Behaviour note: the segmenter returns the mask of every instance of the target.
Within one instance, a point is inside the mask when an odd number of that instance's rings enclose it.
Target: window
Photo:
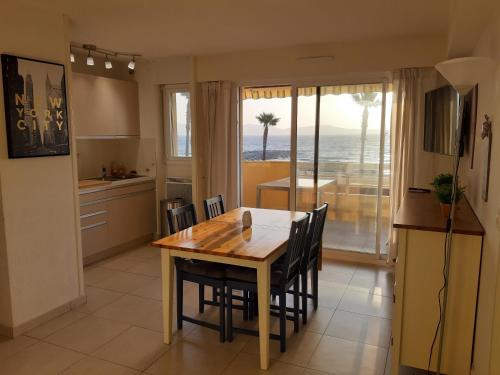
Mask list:
[[[187,87],[176,87],[165,87],[164,91],[166,123],[166,137],[167,155],[169,159],[178,159],[191,158],[192,154],[191,139],[191,120],[190,97],[190,93]]]

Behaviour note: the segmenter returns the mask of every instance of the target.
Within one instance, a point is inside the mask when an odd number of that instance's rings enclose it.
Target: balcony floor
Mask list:
[[[371,254],[375,254],[376,232],[375,218],[361,217],[355,221],[349,220],[327,220],[325,224],[323,239],[323,246],[332,249],[366,253]],[[388,229],[389,227],[387,219],[383,219],[380,244],[381,254],[387,254]]]

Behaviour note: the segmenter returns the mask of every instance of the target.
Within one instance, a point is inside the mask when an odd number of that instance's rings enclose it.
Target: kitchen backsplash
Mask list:
[[[78,171],[79,179],[86,179],[101,176],[102,172],[102,167],[105,166],[108,174],[110,174],[111,165],[113,162],[123,164],[127,173],[134,169],[139,175],[156,176],[156,162],[155,143],[154,139],[131,139],[77,139],[77,149]]]

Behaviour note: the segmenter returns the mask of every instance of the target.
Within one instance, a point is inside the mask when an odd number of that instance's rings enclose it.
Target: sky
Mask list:
[[[274,99],[260,99],[256,100],[250,99],[244,100],[243,105],[243,135],[262,135],[262,126],[255,118],[262,112],[271,112],[281,119],[275,127],[270,127],[269,135],[276,134],[288,134],[287,129],[291,129],[291,98],[276,98]],[[351,130],[354,132],[361,129],[361,124],[363,108],[354,102],[350,94],[344,94],[340,95],[325,95],[321,97],[320,125],[324,127],[328,126],[337,127]],[[313,131],[315,120],[316,96],[299,96],[298,101],[298,121],[299,133],[301,127],[309,127],[312,129],[304,129],[303,134]],[[380,128],[381,106],[369,109],[368,132],[377,132]],[[386,95],[386,103],[392,103],[392,93]],[[386,116],[387,120],[391,116]],[[381,99],[381,93],[378,99]]]
[[[275,127],[270,127],[269,135],[290,135],[291,121],[291,97],[288,98],[262,99],[255,100],[249,99],[243,101],[243,135],[262,135],[263,128],[255,118],[262,112],[271,112],[281,119]],[[321,108],[320,123],[323,128],[328,126],[344,128],[356,132],[361,130],[363,107],[355,103],[349,93],[340,95],[325,95],[321,97]],[[299,134],[314,134],[316,96],[298,96],[298,120]],[[178,135],[185,135],[187,100],[184,96],[177,95],[177,113]],[[378,132],[380,128],[381,105],[369,109],[368,132]],[[389,105],[392,101],[392,93],[388,92],[386,96],[386,101]],[[386,107],[386,124],[390,119],[390,106]],[[381,93],[377,99],[381,100]]]

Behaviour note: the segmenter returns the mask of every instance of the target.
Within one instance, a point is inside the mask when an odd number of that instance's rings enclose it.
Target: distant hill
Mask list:
[[[359,135],[362,129],[348,128],[344,128],[336,126],[321,125],[320,131],[320,135]],[[249,125],[245,125],[245,135],[262,135],[262,125],[257,124]],[[269,136],[276,135],[288,135],[291,133],[289,129],[278,128],[274,127],[269,127]],[[307,126],[305,127],[299,127],[299,135],[314,135],[315,126]],[[367,128],[367,134],[378,134],[379,130]],[[253,129],[250,132],[249,129]]]

